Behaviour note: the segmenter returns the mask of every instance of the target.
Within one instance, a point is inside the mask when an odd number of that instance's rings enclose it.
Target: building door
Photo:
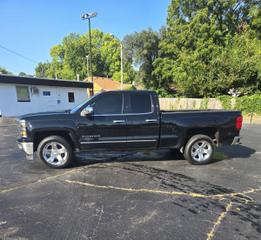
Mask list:
[[[59,110],[59,106],[57,102],[57,89],[56,87],[50,88],[52,87],[44,87],[41,92],[40,95],[42,104],[41,108],[43,109],[41,111],[47,112],[48,111],[55,111]]]

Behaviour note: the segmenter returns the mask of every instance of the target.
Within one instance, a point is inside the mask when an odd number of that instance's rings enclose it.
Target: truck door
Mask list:
[[[128,148],[143,149],[156,148],[158,144],[159,136],[160,121],[160,117],[158,113],[158,106],[154,105],[153,97],[152,93],[144,91],[137,92],[133,91],[134,92],[125,92],[124,97],[125,106],[124,111],[125,116],[126,114],[127,125],[126,129],[127,133],[127,144]]]
[[[99,148],[110,150],[126,148],[126,118],[123,114],[123,94],[119,92],[108,92],[97,96],[90,104],[93,109],[93,114],[88,117],[81,117],[79,125],[79,133],[81,148],[88,150]]]

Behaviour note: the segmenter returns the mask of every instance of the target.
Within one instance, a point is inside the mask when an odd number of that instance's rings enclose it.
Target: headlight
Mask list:
[[[27,137],[27,125],[25,120],[20,120],[19,123],[19,133],[21,137]]]
[[[20,120],[20,122],[19,123],[21,128],[26,128],[26,121],[24,120]]]

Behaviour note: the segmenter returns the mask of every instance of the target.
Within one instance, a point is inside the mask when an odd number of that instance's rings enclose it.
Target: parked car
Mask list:
[[[18,140],[18,146],[25,151],[28,159],[33,159],[36,151],[40,160],[50,167],[55,168],[63,168],[69,165],[73,160],[73,153],[83,151],[121,151],[144,150],[151,150],[163,148],[176,149],[180,149],[184,156],[190,163],[199,165],[211,162],[214,152],[215,146],[236,144],[240,142],[239,136],[242,125],[241,111],[210,110],[190,110],[168,111],[160,111],[158,98],[155,92],[149,91],[113,91],[111,92],[104,92],[92,97],[73,109],[65,112],[51,112],[32,114],[22,116],[19,121],[20,136]]]

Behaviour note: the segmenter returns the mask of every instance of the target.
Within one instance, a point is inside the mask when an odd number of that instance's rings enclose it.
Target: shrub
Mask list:
[[[251,113],[260,114],[261,112],[261,94],[254,94],[256,95],[249,96],[245,96],[237,98],[236,101],[235,108],[242,111],[244,113]]]
[[[228,96],[221,96],[217,98],[219,99],[221,103],[223,108],[227,110],[229,110],[233,109],[232,102],[232,97]]]
[[[200,109],[204,110],[208,109],[209,98],[204,98],[201,103],[200,105]]]
[[[242,111],[245,114],[253,113],[256,114],[261,114],[261,94],[256,94],[254,95],[248,96],[244,96],[235,98],[228,96],[221,96],[217,98],[221,101],[221,102],[224,109],[231,110],[235,109],[238,110]],[[233,104],[233,100],[235,100],[235,104]]]

